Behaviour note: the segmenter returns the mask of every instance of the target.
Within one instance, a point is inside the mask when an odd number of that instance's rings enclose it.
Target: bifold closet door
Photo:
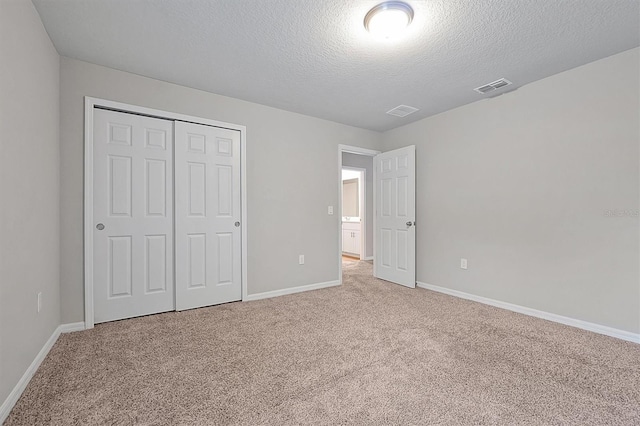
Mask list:
[[[93,197],[94,283],[94,319],[96,323],[174,310],[173,251],[173,121],[151,118],[132,114],[96,109],[94,113]]]
[[[240,173],[240,131],[176,121],[175,126],[175,200],[176,204],[175,215],[176,309],[181,310],[241,300],[241,228]]]

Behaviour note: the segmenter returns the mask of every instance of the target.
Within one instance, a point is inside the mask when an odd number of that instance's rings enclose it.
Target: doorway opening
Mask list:
[[[374,252],[374,209],[373,160],[379,151],[344,145],[339,145],[339,203],[337,211],[339,218],[339,273],[341,283],[343,267],[359,262],[373,262]]]
[[[367,238],[366,227],[367,223],[366,218],[366,205],[365,201],[366,197],[366,168],[347,167],[343,165],[342,172],[342,213],[341,217],[342,225],[342,250],[343,260],[348,259],[366,260],[366,242]]]

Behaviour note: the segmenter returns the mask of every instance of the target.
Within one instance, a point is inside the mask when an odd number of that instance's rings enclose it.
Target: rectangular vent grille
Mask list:
[[[410,106],[404,105],[400,105],[386,112],[387,114],[399,117],[406,117],[406,116],[415,112],[419,110],[419,109]]]
[[[474,89],[475,91],[479,93],[484,94],[491,92],[498,89],[512,84],[513,83],[503,78],[500,79],[485,85],[479,87]]]

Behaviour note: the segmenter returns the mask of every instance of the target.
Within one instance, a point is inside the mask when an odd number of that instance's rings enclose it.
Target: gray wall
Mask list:
[[[360,217],[359,208],[359,201],[360,197],[359,192],[359,179],[351,179],[349,180],[343,180],[343,185],[342,212],[342,216],[353,217]]]
[[[0,0],[0,198],[3,203],[0,220],[0,402],[4,400],[59,323],[83,321],[82,223],[83,161],[83,96],[87,95],[245,125],[248,129],[249,294],[337,279],[339,213],[327,216],[327,205],[338,206],[338,171],[335,156],[339,143],[383,150],[417,144],[418,280],[429,283],[640,333],[639,236],[639,48],[531,84],[503,96],[478,102],[381,134],[170,84],[57,56],[31,2],[24,0]],[[360,168],[367,157],[354,156],[344,163]],[[36,314],[36,293],[44,293],[43,311]],[[459,270],[460,256],[470,259],[468,271]],[[305,254],[306,266],[297,265],[297,254]],[[367,188],[372,191],[372,172],[367,171]]]
[[[338,228],[341,216],[337,209],[339,173],[336,157],[339,143],[377,149],[382,139],[382,134],[167,83],[67,58],[61,58],[61,189],[62,193],[61,296],[63,323],[83,321],[83,96],[90,96],[233,123],[247,126],[248,257],[248,293],[252,294],[338,279]],[[305,254],[305,265],[298,265],[298,254]],[[335,214],[331,216],[326,213],[329,205],[334,205]]]
[[[385,150],[415,143],[417,154],[417,280],[424,282],[634,332],[640,332],[639,230],[639,143],[640,139],[639,74],[639,52],[637,48],[539,81],[502,96],[464,106],[384,133]],[[460,257],[468,258],[468,271],[459,269]]]
[[[4,401],[60,322],[59,289],[59,58],[31,2],[26,0],[0,0],[0,197],[1,203],[0,216],[0,404]],[[43,292],[43,310],[37,314],[37,292]]]
[[[365,212],[366,216],[365,220],[366,232],[366,246],[365,257],[373,257],[373,172],[373,157],[369,156],[349,153],[343,153],[342,158],[343,166],[362,168],[366,169],[365,192],[365,203],[366,207]]]

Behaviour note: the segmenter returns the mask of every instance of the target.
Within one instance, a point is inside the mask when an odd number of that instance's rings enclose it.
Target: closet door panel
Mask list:
[[[94,112],[94,166],[93,207],[94,322],[97,323],[174,310],[173,250],[173,122],[126,113],[97,109]]]
[[[175,126],[176,139],[175,158],[176,219],[175,223],[176,255],[175,261],[176,277],[176,309],[181,310],[241,300],[241,247],[240,162],[240,131],[176,121]]]

